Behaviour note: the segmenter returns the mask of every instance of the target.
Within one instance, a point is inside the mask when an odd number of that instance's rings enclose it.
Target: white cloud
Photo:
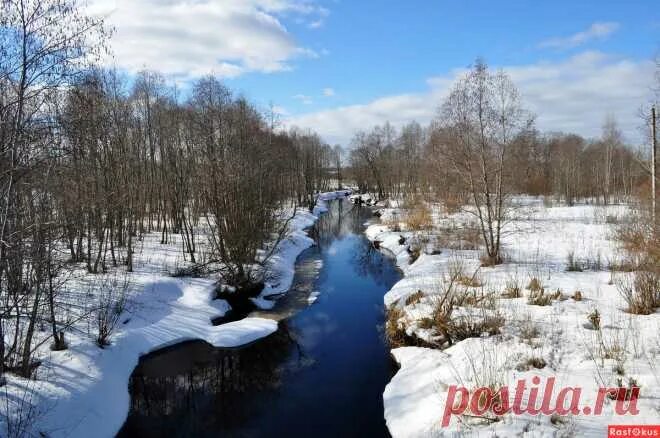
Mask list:
[[[310,22],[308,25],[308,27],[312,29],[316,29],[322,27],[324,23],[324,20],[321,19]]]
[[[595,39],[603,39],[618,30],[619,24],[615,22],[596,22],[590,26],[587,30],[579,32],[569,36],[565,37],[552,38],[544,41],[539,44],[538,48],[547,48],[568,49],[576,47]]]
[[[281,21],[283,15],[297,15],[316,20],[327,15],[326,9],[316,6],[312,1],[298,0],[92,0],[90,7],[91,13],[106,16],[108,24],[116,28],[112,40],[115,64],[133,72],[146,68],[158,70],[166,74],[183,77],[194,77],[210,73],[228,77],[236,76],[249,71],[270,72],[289,70],[293,59],[297,57],[319,57],[313,50],[299,46]]]
[[[525,105],[537,115],[537,127],[544,131],[557,131],[574,132],[591,138],[599,135],[606,114],[613,114],[617,119],[624,133],[630,141],[639,141],[637,110],[648,98],[655,68],[651,61],[636,61],[611,57],[599,52],[585,52],[559,62],[545,62],[504,68],[519,88]],[[389,121],[397,127],[415,119],[421,123],[428,123],[434,116],[453,83],[465,70],[457,69],[443,76],[428,79],[428,90],[423,93],[402,94],[383,97],[367,103],[342,107],[290,117],[285,121],[287,125],[313,129],[331,143],[349,144],[351,138],[358,131]]]
[[[309,105],[313,103],[313,98],[310,96],[302,94],[299,94],[292,96],[292,98],[299,101],[305,105]]]
[[[321,7],[317,7],[319,8],[314,11],[318,14],[318,18],[307,23],[307,27],[311,29],[317,29],[322,27],[325,23],[326,18],[329,16],[330,12],[327,8]]]
[[[335,90],[332,88],[324,88],[323,91],[323,96],[327,97],[331,97],[335,96]]]

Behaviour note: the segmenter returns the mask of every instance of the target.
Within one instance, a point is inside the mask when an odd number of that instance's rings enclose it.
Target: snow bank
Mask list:
[[[402,221],[402,232],[393,232],[385,225],[372,225],[365,231],[370,240],[379,241],[381,249],[394,255],[405,276],[384,296],[385,305],[399,307],[408,333],[428,342],[433,339],[432,330],[420,327],[419,321],[432,316],[433,296],[441,291],[453,263],[462,263],[468,276],[476,270],[486,292],[503,292],[506,282],[516,277],[524,290],[531,277],[537,277],[547,292],[561,291],[567,298],[554,301],[548,306],[529,305],[526,297],[511,299],[498,298],[496,306],[506,321],[500,335],[465,339],[444,350],[405,346],[391,351],[400,368],[383,393],[385,420],[393,437],[457,436],[466,433],[477,436],[604,436],[608,424],[660,424],[660,383],[657,367],[660,357],[660,312],[650,315],[631,315],[624,312],[625,304],[612,281],[607,264],[621,258],[622,252],[612,237],[615,223],[625,216],[628,207],[588,205],[545,207],[541,198],[521,197],[511,228],[517,232],[505,236],[503,244],[508,258],[507,263],[491,268],[479,268],[479,251],[442,248],[440,254],[423,253],[413,263],[405,248],[418,233],[407,231]],[[637,404],[639,415],[617,416],[612,401],[607,400],[601,416],[568,416],[553,422],[549,417],[507,414],[494,423],[453,416],[448,428],[441,428],[448,386],[457,385],[472,389],[496,383],[514,388],[518,379],[524,379],[529,383],[534,376],[556,378],[556,388],[575,386],[582,388],[581,406],[593,406],[599,387],[615,387],[619,378],[625,387],[632,377],[642,389]],[[470,217],[462,213],[441,215],[434,206],[433,221],[437,229],[464,228]],[[586,266],[583,272],[567,272],[567,257],[569,253]],[[400,209],[387,208],[380,210],[385,223],[406,215]],[[601,331],[594,330],[586,318],[595,308],[601,314]],[[533,357],[544,359],[546,366],[541,369],[520,366]],[[407,297],[422,291],[423,297],[405,303]],[[579,302],[569,297],[579,290],[584,298]],[[536,331],[530,338],[530,326]],[[445,242],[452,236],[441,236]]]

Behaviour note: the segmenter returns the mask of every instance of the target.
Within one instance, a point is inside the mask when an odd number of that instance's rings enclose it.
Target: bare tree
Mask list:
[[[516,136],[531,126],[531,120],[527,112],[520,105],[518,92],[511,80],[502,71],[492,75],[488,70],[486,64],[478,60],[472,70],[455,85],[441,109],[441,124],[447,131],[446,143],[439,150],[452,168],[456,177],[460,178],[470,195],[473,207],[470,211],[477,217],[486,250],[486,264],[499,264],[502,260],[500,249],[502,230],[507,219],[509,190],[510,184],[506,167],[510,144]]]
[[[59,151],[56,139],[57,132],[53,125],[51,106],[61,88],[72,81],[80,72],[84,62],[94,56],[102,46],[98,44],[103,35],[101,23],[82,14],[74,2],[67,0],[4,0],[0,5],[0,89],[0,193],[0,289],[5,307],[0,314],[0,340],[5,341],[4,323],[6,319],[13,318],[12,324],[17,328],[26,315],[29,322],[24,330],[16,330],[23,337],[20,343],[16,334],[7,351],[4,342],[0,342],[0,376],[6,362],[14,363],[23,375],[30,375],[35,325],[48,276],[45,267],[49,264],[50,254],[47,250],[53,235],[49,230],[52,225],[49,211],[52,207],[44,190],[50,183],[52,161]]]

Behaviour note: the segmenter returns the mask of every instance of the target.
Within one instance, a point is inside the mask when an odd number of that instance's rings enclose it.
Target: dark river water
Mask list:
[[[293,288],[279,300],[273,311],[254,313],[259,316],[279,319],[279,331],[248,346],[234,349],[218,349],[199,341],[189,342],[164,349],[143,357],[130,379],[131,406],[129,416],[119,435],[126,437],[375,437],[388,436],[383,416],[382,394],[395,369],[383,336],[383,295],[400,277],[391,260],[375,251],[363,234],[364,222],[371,218],[371,211],[365,207],[355,207],[347,200],[330,202],[330,211],[322,216],[310,233],[318,243],[299,256]],[[309,307],[307,299],[311,293],[318,293],[318,299]]]

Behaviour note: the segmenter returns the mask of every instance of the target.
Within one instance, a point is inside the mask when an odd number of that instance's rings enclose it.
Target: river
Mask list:
[[[272,311],[253,312],[256,316],[278,318],[280,328],[275,334],[249,345],[234,349],[217,349],[201,341],[189,342],[166,348],[142,357],[130,380],[131,406],[129,415],[119,437],[182,436],[207,437],[374,437],[389,436],[383,417],[382,393],[395,368],[383,335],[384,314],[383,296],[401,276],[390,259],[377,252],[363,234],[365,222],[372,219],[371,209],[353,205],[346,199],[329,202],[329,209],[309,232],[318,244],[303,252],[296,262],[296,274],[291,291],[279,300]],[[310,294],[319,296],[311,306],[308,302]]]

